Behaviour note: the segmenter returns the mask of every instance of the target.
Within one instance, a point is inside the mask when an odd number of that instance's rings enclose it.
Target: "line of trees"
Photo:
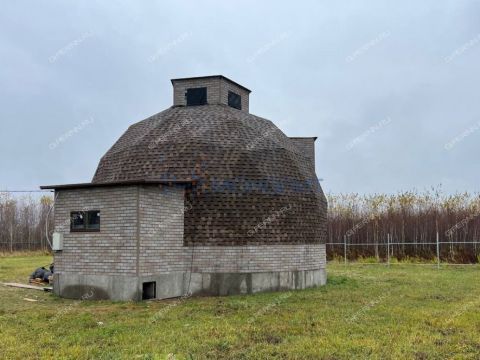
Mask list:
[[[480,242],[480,195],[465,193],[445,196],[439,189],[432,189],[420,193],[413,191],[390,195],[379,194],[364,196],[354,194],[328,195],[329,203],[328,228],[329,232],[328,243],[337,243],[337,245],[327,245],[327,254],[330,259],[344,256],[344,243],[347,242],[347,258],[353,260],[362,257],[374,257],[380,260],[387,258],[388,241],[390,243],[390,256],[402,260],[408,258],[419,258],[433,261],[437,255],[437,232],[440,240],[440,260],[445,261],[463,263],[475,263],[480,261],[480,244],[470,244],[474,242]]]
[[[51,211],[53,200],[50,196],[44,196],[39,199],[30,196],[14,197],[7,193],[0,193],[0,252],[6,252],[40,250],[50,251],[46,233],[46,229],[53,229],[53,217]]]
[[[329,259],[344,257],[345,240],[347,244],[347,256],[351,261],[360,258],[374,257],[378,260],[385,260],[387,256],[387,243],[390,242],[390,257],[402,260],[409,258],[417,258],[425,260],[435,260],[437,253],[437,232],[440,240],[440,258],[444,261],[463,263],[473,263],[480,262],[480,245],[472,242],[480,242],[480,195],[465,193],[445,196],[438,188],[422,192],[404,192],[394,195],[328,194],[329,203],[327,253]],[[51,196],[36,198],[30,196],[14,197],[5,193],[0,193],[0,251],[9,252],[24,250],[49,250],[47,229],[50,237],[53,230],[53,217],[52,212],[53,200]]]

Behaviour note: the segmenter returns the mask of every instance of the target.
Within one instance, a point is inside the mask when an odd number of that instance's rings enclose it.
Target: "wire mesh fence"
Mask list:
[[[0,252],[6,253],[10,252],[33,251],[46,251],[46,252],[51,250],[49,244],[45,241],[40,241],[34,240],[36,241],[19,242],[17,241],[13,243],[7,242],[0,242]]]
[[[388,234],[386,240],[376,242],[354,243],[349,242],[348,236],[344,236],[343,242],[326,242],[327,255],[328,261],[342,259],[346,266],[353,261],[357,264],[373,265],[377,264],[388,265],[392,265],[403,264],[398,260],[406,260],[409,264],[416,265],[434,265],[439,268],[444,265],[455,266],[476,265],[480,263],[480,241],[449,241],[441,240],[439,233],[437,233],[435,242],[428,241],[424,242],[399,242],[391,241],[392,237]],[[465,259],[464,253],[470,254],[467,258],[469,261],[458,262],[458,253],[462,254],[461,259]],[[374,261],[361,261],[371,257]]]

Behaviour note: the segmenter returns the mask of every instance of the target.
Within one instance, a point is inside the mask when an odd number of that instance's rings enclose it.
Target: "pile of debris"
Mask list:
[[[28,283],[41,285],[48,284],[52,283],[53,279],[54,268],[54,264],[53,263],[48,266],[48,269],[44,266],[36,269],[30,276],[29,281],[30,282]]]
[[[53,263],[48,266],[48,270],[46,265],[37,269],[30,275],[29,280],[30,285],[23,284],[19,283],[2,283],[3,285],[11,287],[37,290],[50,292],[53,290],[52,286],[46,286],[53,282],[54,265]],[[29,301],[38,301],[33,299],[24,298],[24,300]]]

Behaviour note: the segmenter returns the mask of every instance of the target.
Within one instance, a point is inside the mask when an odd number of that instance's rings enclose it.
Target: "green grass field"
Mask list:
[[[480,359],[480,267],[451,267],[438,270],[434,267],[407,265],[399,265],[389,268],[379,265],[349,265],[333,264],[328,267],[329,281],[327,286],[303,291],[216,298],[203,298],[135,303],[120,303],[64,300],[47,293],[0,286],[0,359],[6,359],[281,359]],[[49,256],[30,256],[0,257],[0,281],[26,282],[28,275],[36,266],[49,264]],[[39,302],[28,302],[24,298],[35,299]]]

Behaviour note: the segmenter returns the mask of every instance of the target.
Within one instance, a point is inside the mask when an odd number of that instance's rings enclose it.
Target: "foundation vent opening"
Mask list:
[[[145,282],[143,283],[142,296],[142,300],[156,299],[156,282]]]

